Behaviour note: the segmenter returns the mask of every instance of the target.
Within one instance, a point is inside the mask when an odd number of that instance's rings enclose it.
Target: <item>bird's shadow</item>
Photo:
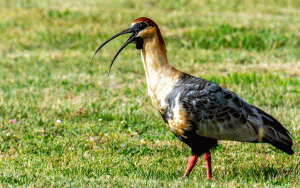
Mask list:
[[[299,174],[299,170],[297,170],[297,168],[290,169],[292,168],[279,168],[272,165],[268,165],[264,166],[254,166],[250,168],[246,168],[242,170],[245,174],[249,174],[252,178],[267,178],[265,179],[275,178],[281,176],[286,176],[287,174],[292,175],[297,175]]]
[[[221,181],[225,179],[229,179],[231,178],[236,179],[237,176],[238,178],[239,179],[243,179],[247,181],[249,180],[258,181],[269,181],[273,184],[279,185],[283,183],[286,180],[298,179],[300,171],[299,169],[299,165],[294,166],[291,168],[285,167],[287,168],[281,167],[279,167],[275,165],[266,164],[264,165],[258,164],[256,165],[251,166],[253,167],[248,167],[232,169],[231,173],[229,174],[225,173],[223,177],[215,178]]]

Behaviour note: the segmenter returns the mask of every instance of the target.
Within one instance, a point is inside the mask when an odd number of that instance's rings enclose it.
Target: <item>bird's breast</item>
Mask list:
[[[154,76],[154,74],[149,74],[147,82],[148,86],[148,93],[151,99],[153,105],[161,114],[168,128],[174,133],[179,136],[185,137],[184,135],[186,131],[190,129],[190,124],[187,113],[183,107],[179,99],[181,95],[180,90],[176,89],[181,81],[182,73],[174,69],[174,74],[169,74],[173,76],[167,77]]]
[[[180,104],[178,100],[179,96],[179,94],[174,100],[174,106],[170,106],[168,109],[167,107],[165,113],[167,118],[166,126],[174,133],[179,136],[186,138],[185,133],[185,132],[190,130],[191,128],[191,124],[189,120],[188,115],[181,105]]]
[[[163,91],[157,94],[158,95],[153,95],[153,92],[150,96],[152,100],[152,104],[158,109],[162,116],[169,130],[170,130],[174,133],[179,136],[185,137],[185,132],[189,130],[191,126],[190,127],[190,123],[187,112],[184,109],[182,105],[179,100],[180,95],[181,94],[176,91],[171,88],[173,87],[167,88],[169,87],[163,87],[165,88],[160,91]]]

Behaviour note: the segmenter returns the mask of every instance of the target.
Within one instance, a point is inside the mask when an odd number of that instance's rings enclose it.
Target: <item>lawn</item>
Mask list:
[[[129,0],[111,1],[97,0],[68,1],[6,0],[0,2],[0,177],[0,187],[18,186],[31,187],[199,187],[300,187],[300,181],[300,29],[300,2],[296,0],[273,0],[269,1],[225,0],[216,1],[176,0],[165,1]],[[91,58],[98,46],[111,36],[130,26],[132,21],[141,16],[149,17],[159,25],[167,47],[169,60],[173,66],[182,71],[214,82],[236,93],[248,102],[262,109],[278,119],[293,134],[295,154],[291,156],[284,153],[270,145],[220,141],[218,147],[212,153],[213,181],[206,180],[205,162],[201,157],[189,178],[182,178],[191,150],[182,143],[169,131],[147,95],[147,86],[140,53],[133,45],[129,45],[117,58],[108,77],[107,72],[113,56],[129,36],[122,36],[106,45],[93,60]]]

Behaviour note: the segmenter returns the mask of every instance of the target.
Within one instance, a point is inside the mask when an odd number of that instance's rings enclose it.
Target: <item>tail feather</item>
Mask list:
[[[292,145],[285,145],[280,142],[275,142],[271,143],[270,141],[270,145],[271,144],[275,147],[285,152],[286,153],[291,155],[295,153],[294,152],[292,149]]]
[[[291,155],[292,154],[295,152],[292,149],[293,141],[292,143],[292,138],[290,137],[290,133],[287,131],[283,132],[276,130],[270,125],[264,130],[267,130],[265,134],[263,136],[263,141],[271,144],[275,147]]]
[[[284,128],[280,122],[279,122],[274,118],[270,115],[257,108],[257,109],[261,115],[263,122],[263,137],[262,141],[265,142],[272,144],[275,147],[287,153],[291,155],[295,152],[292,150],[293,142],[291,136],[287,129]]]

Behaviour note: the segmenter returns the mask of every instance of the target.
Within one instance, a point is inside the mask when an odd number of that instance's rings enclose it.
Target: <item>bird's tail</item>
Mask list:
[[[263,142],[266,142],[271,144],[275,147],[291,155],[295,152],[292,150],[292,146],[293,144],[292,139],[289,132],[288,131],[284,132],[279,132],[281,131],[276,130],[272,127],[268,127],[266,133],[267,134],[264,134]]]
[[[260,128],[258,142],[266,142],[271,144],[277,148],[287,153],[288,154],[292,155],[294,152],[292,149],[293,142],[291,136],[291,134],[284,128],[280,122],[279,122],[274,118],[268,114],[257,108],[257,109],[260,113],[264,124],[263,128]]]

